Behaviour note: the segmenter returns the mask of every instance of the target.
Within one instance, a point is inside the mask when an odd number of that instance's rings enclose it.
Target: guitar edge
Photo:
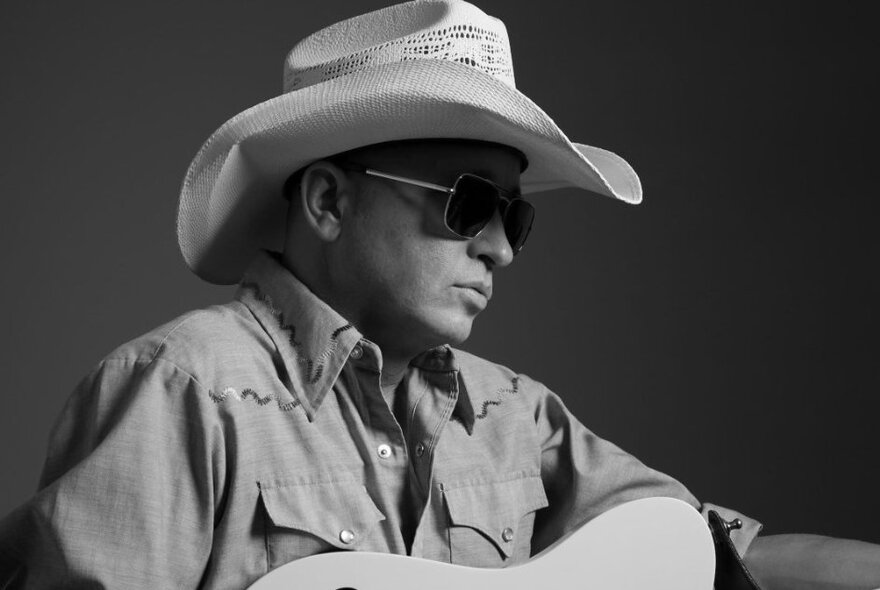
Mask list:
[[[623,504],[601,515],[525,564],[503,569],[472,568],[399,555],[363,552],[342,552],[322,554],[298,560],[274,570],[256,582],[249,590],[290,590],[304,588],[315,590],[532,590],[539,588],[558,590],[712,590],[715,564],[713,545],[708,527],[698,512],[682,501],[670,498],[648,498]]]

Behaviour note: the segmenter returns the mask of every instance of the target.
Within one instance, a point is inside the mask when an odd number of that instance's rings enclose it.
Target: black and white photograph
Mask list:
[[[506,0],[118,2],[54,3],[39,0],[6,5],[0,27],[3,61],[0,255],[4,272],[0,436],[0,589],[107,588],[374,590],[440,589],[880,590],[880,525],[874,509],[880,482],[880,246],[877,168],[878,38],[870,3],[571,2]]]

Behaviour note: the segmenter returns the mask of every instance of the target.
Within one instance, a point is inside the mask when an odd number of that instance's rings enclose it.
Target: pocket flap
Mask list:
[[[540,476],[531,476],[496,482],[465,482],[442,486],[443,491],[452,525],[469,527],[478,531],[493,542],[506,557],[510,557],[514,547],[513,541],[519,533],[517,529],[524,515],[549,505]]]
[[[293,484],[269,484],[260,482],[260,494],[270,520],[277,527],[293,529],[307,532],[340,549],[357,549],[373,527],[386,518],[372,500],[364,486],[354,482],[313,483]]]

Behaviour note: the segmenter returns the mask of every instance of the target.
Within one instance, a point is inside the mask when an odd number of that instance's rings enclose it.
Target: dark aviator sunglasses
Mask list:
[[[463,238],[470,239],[477,237],[492,219],[496,210],[500,212],[506,237],[511,247],[512,252],[515,256],[522,248],[530,231],[534,218],[534,207],[517,192],[509,191],[489,180],[470,173],[462,173],[450,187],[378,171],[359,164],[346,161],[338,163],[342,168],[372,176],[442,192],[448,195],[444,216],[445,225],[455,235]]]

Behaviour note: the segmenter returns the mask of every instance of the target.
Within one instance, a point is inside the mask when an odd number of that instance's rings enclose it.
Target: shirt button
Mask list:
[[[392,450],[390,446],[386,444],[382,444],[378,446],[377,451],[378,456],[383,459],[387,459],[392,456]]]
[[[508,527],[502,531],[502,535],[501,535],[504,542],[508,543],[512,540],[514,536],[514,532],[512,528]]]
[[[424,455],[425,450],[425,446],[422,442],[418,442],[415,448],[415,453],[417,457],[420,457]]]
[[[355,536],[354,532],[348,529],[343,529],[339,534],[339,538],[342,543],[347,544],[351,544],[354,540]]]
[[[356,344],[350,353],[350,357],[355,360],[362,358],[363,354],[363,348],[358,344]]]

